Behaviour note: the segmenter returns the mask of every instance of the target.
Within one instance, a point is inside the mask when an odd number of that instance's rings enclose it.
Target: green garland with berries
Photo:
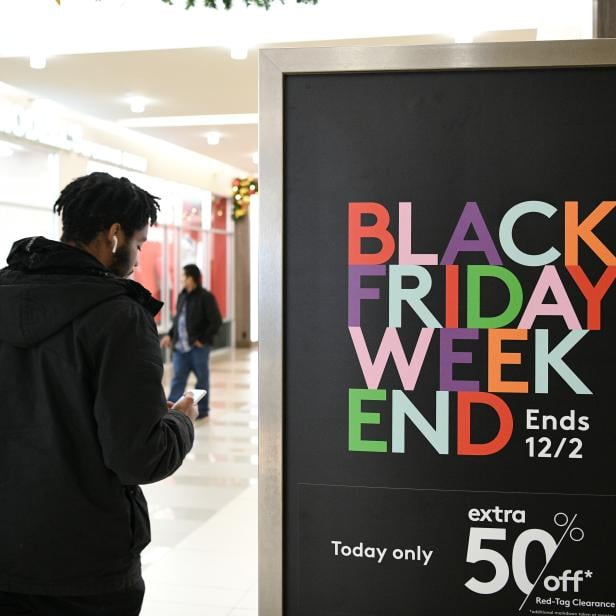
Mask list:
[[[258,192],[258,180],[255,178],[248,177],[246,178],[235,178],[232,183],[233,203],[232,217],[235,222],[245,217],[248,213],[251,197]]]
[[[234,0],[185,0],[185,9],[193,8],[198,3],[202,3],[207,8],[217,9],[221,3],[225,9],[231,9]],[[243,0],[247,7],[252,5],[267,9],[273,4],[274,0]],[[297,3],[310,4],[316,4],[319,0],[296,0]],[[175,0],[161,0],[168,4],[173,4]],[[280,0],[283,4],[286,0]]]
[[[186,10],[194,7],[198,4],[202,4],[204,7],[209,8],[217,9],[223,6],[227,10],[232,8],[233,2],[234,0],[184,0]],[[276,0],[243,0],[246,6],[255,6],[268,9]],[[296,0],[297,3],[308,4],[317,4],[319,0]],[[174,0],[162,0],[162,2],[170,5],[174,4]],[[61,5],[61,0],[55,0],[56,4]],[[285,0],[278,0],[284,4]],[[236,0],[236,4],[241,0]]]

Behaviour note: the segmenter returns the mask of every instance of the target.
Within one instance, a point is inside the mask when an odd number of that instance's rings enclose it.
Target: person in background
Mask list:
[[[196,388],[209,390],[209,356],[213,339],[221,326],[222,320],[218,306],[212,293],[203,288],[201,271],[195,264],[184,265],[182,280],[184,288],[178,297],[176,312],[171,330],[161,341],[161,346],[173,349],[173,375],[169,397],[172,402],[179,399],[184,391],[190,372],[194,373],[197,379]],[[209,416],[209,391],[198,405],[199,411],[198,420]]]
[[[162,305],[137,283],[126,278],[137,264],[139,251],[147,239],[148,225],[157,222],[157,199],[125,178],[119,179],[105,173],[94,173],[74,180],[61,193],[53,209],[62,216],[63,232],[60,243],[37,236],[15,241],[0,277],[0,475],[0,615],[87,616],[97,614],[128,616],[139,614],[145,592],[139,553],[151,541],[147,506],[139,484],[159,481],[176,471],[193,444],[196,409],[189,396],[173,406],[166,401],[162,384],[163,366],[153,317]]]

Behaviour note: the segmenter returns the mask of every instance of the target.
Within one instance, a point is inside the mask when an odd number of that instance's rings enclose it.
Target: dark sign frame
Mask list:
[[[280,49],[262,50],[260,54],[260,122],[259,131],[261,208],[260,217],[260,273],[259,442],[259,612],[268,616],[282,616],[284,612],[283,600],[285,568],[294,565],[284,560],[284,499],[283,488],[285,451],[284,432],[284,320],[293,316],[285,314],[284,273],[284,170],[287,153],[284,147],[291,148],[294,144],[285,142],[284,127],[285,77],[291,75],[326,74],[331,75],[364,72],[405,72],[612,67],[616,66],[616,40],[594,40],[590,41],[457,45],[416,47]]]

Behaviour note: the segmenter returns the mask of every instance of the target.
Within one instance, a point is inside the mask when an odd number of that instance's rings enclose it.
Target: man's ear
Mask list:
[[[109,242],[113,242],[113,240],[114,236],[118,236],[119,231],[121,230],[121,226],[120,223],[113,223],[109,228],[106,234],[107,239]]]
[[[118,235],[121,228],[121,226],[118,222],[111,225],[106,234],[106,238],[110,245],[112,254],[116,253],[118,247],[119,239]]]

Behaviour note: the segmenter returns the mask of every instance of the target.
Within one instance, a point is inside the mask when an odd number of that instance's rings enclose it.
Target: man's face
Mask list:
[[[189,292],[193,291],[196,287],[196,283],[194,281],[192,277],[188,276],[183,272],[182,271],[181,281],[183,286],[185,290]]]
[[[147,241],[148,227],[147,224],[145,227],[136,231],[130,239],[127,239],[124,233],[119,233],[118,244],[112,263],[110,267],[111,271],[119,277],[126,278],[130,276],[138,265],[138,255],[142,246]]]

